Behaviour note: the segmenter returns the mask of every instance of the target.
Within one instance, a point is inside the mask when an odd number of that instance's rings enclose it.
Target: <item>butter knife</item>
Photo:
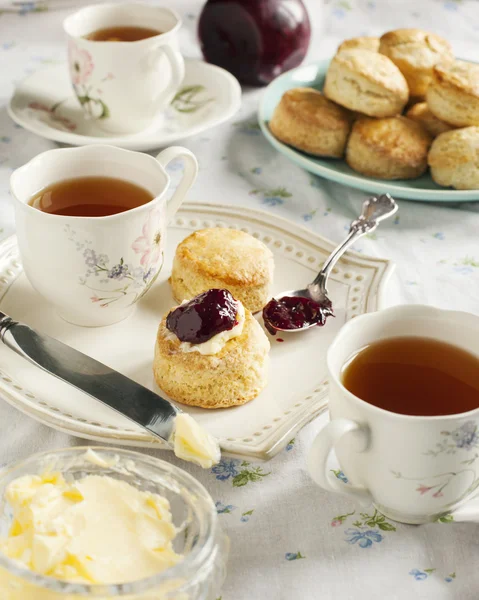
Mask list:
[[[44,371],[73,386],[145,428],[154,435],[160,438],[169,445],[174,429],[175,418],[181,411],[171,403],[150,390],[98,361],[45,334],[37,332],[25,324],[17,322],[4,313],[0,311],[0,339],[10,349]]]

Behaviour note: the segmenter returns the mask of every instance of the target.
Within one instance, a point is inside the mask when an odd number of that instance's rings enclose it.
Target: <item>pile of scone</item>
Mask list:
[[[257,396],[267,384],[270,344],[267,335],[252,313],[260,311],[269,300],[274,266],[272,253],[261,241],[242,231],[219,227],[196,231],[178,245],[174,259],[170,283],[175,300],[180,304],[163,317],[158,329],[153,368],[155,379],[159,387],[174,400],[184,404],[206,408],[223,408],[244,404]]]
[[[273,135],[285,143],[315,156],[344,158],[351,168],[366,176],[384,179],[411,179],[421,176],[430,166],[432,178],[440,185],[463,189],[479,189],[479,65],[455,59],[450,44],[439,36],[417,29],[399,29],[384,34],[381,38],[360,37],[347,40],[340,45],[327,71],[323,92],[310,88],[297,88],[287,91],[276,108],[269,125]]]

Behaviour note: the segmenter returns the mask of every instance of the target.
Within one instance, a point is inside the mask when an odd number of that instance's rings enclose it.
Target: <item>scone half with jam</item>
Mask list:
[[[183,404],[205,408],[225,408],[244,404],[254,399],[267,385],[270,343],[265,333],[250,311],[246,308],[225,289],[211,289],[173,309],[161,321],[157,335],[153,368],[155,380],[160,388],[172,399]]]

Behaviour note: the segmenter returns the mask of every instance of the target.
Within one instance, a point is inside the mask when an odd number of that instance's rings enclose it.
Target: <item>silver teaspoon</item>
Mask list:
[[[289,333],[301,331],[317,325],[323,325],[327,317],[333,315],[332,304],[328,296],[327,285],[328,278],[333,268],[341,256],[363,235],[373,232],[380,222],[394,215],[398,209],[396,202],[389,194],[370,197],[363,203],[361,215],[351,223],[348,235],[344,241],[334,250],[325,262],[316,278],[304,289],[285,291],[274,298],[263,308],[263,316],[266,327],[270,333],[274,335],[279,331],[283,333]]]

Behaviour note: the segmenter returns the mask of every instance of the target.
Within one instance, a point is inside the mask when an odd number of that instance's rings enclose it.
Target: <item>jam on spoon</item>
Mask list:
[[[166,328],[172,332],[183,342],[188,342],[194,344],[199,344],[209,340],[216,335],[224,331],[231,330],[237,323],[238,303],[227,289],[210,289],[176,308],[169,313],[166,320]]]
[[[320,304],[308,298],[299,296],[284,296],[279,299],[273,299],[263,308],[263,317],[265,326],[272,336],[276,334],[277,330],[294,330],[301,329],[313,325],[324,326],[327,316],[334,316],[331,302],[327,299]]]

